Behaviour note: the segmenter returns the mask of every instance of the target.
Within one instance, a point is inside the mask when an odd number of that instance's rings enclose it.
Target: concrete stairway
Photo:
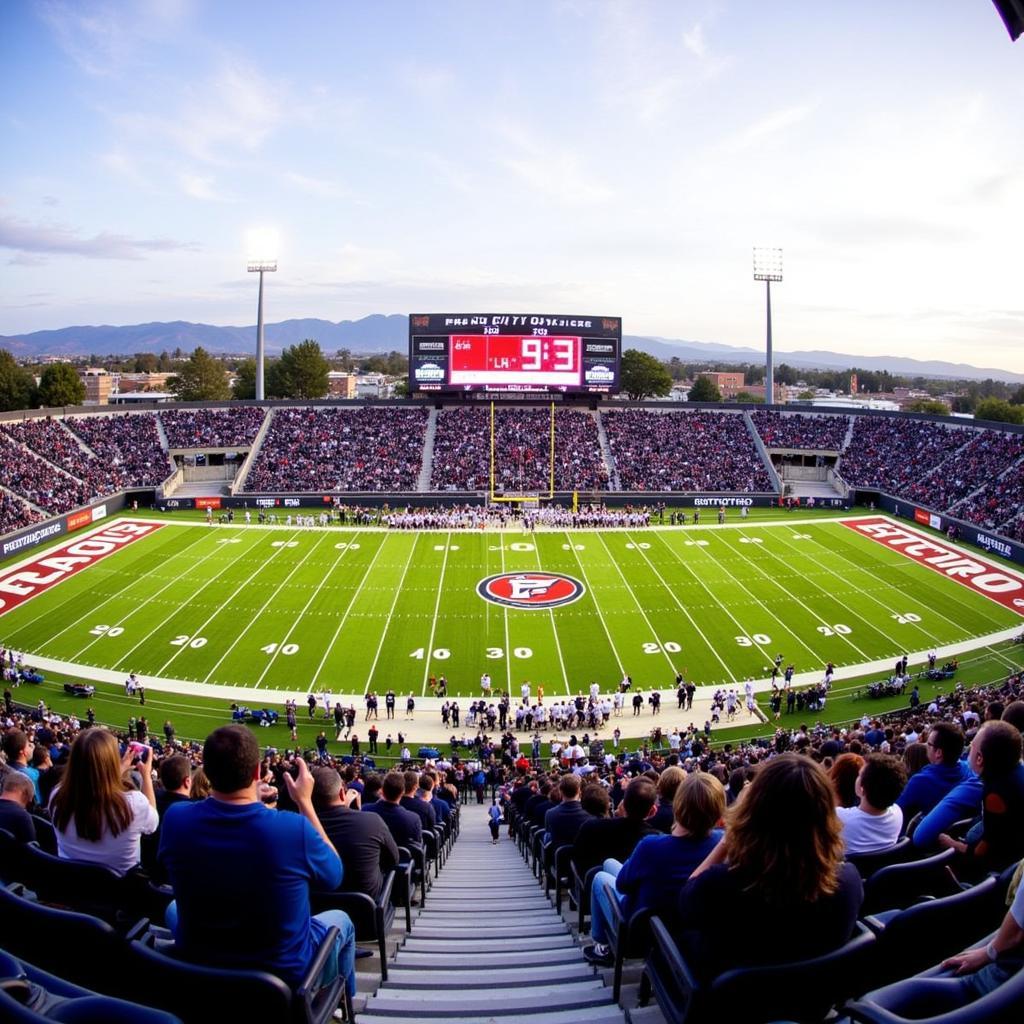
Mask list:
[[[558,915],[504,831],[498,845],[492,846],[483,807],[464,805],[461,834],[409,936],[400,947],[389,969],[389,977],[356,1015],[357,1024],[416,1024],[428,1020],[456,1020],[461,1024],[525,1021],[535,1024],[623,1024],[626,1015],[611,1001],[611,989],[586,961],[567,923]]]
[[[421,469],[418,477],[416,489],[419,492],[427,492],[431,490],[431,481],[434,445],[436,434],[438,411],[434,408],[430,408],[427,427],[425,432],[423,458]]]

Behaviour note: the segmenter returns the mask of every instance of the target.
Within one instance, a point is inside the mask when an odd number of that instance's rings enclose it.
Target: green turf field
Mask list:
[[[734,512],[726,528],[558,533],[430,532],[206,526],[188,521],[171,523],[0,616],[0,645],[63,661],[144,676],[275,689],[360,694],[368,689],[425,695],[430,677],[445,674],[451,694],[478,694],[480,673],[490,672],[496,689],[516,691],[524,679],[543,686],[548,696],[580,691],[593,679],[611,690],[625,671],[643,688],[671,688],[677,671],[703,685],[764,677],[777,652],[799,672],[820,670],[824,663],[855,665],[978,637],[1021,624],[1020,615],[828,519],[739,524]],[[476,593],[479,581],[496,573],[562,573],[583,583],[586,592],[576,602],[544,610],[520,610],[486,602]]]

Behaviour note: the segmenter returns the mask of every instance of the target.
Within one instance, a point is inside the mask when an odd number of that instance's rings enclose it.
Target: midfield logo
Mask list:
[[[509,572],[488,577],[477,584],[477,592],[485,600],[507,607],[527,609],[546,609],[571,603],[583,596],[586,588],[580,581],[560,573],[528,572],[513,573]]]

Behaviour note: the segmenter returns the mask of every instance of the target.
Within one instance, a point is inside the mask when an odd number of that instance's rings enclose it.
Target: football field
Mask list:
[[[592,680],[611,690],[626,673],[642,688],[672,688],[677,672],[701,686],[765,678],[777,653],[799,673],[855,665],[957,643],[1020,625],[1024,602],[999,602],[852,529],[849,521],[800,519],[748,525],[735,517],[725,526],[563,532],[429,531],[205,525],[148,519],[149,532],[0,613],[0,645],[77,665],[164,679],[300,692],[429,694],[431,677],[446,676],[449,694],[477,695],[482,672],[515,695],[525,679],[551,697],[585,690]],[[63,565],[61,553],[87,550],[70,541],[34,559],[44,568]],[[1,593],[13,572],[4,566],[0,576]]]

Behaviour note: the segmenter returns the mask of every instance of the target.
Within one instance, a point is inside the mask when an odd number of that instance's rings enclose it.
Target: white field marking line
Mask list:
[[[567,673],[565,667],[561,645],[554,616],[554,608],[548,609],[552,631],[554,638],[559,661],[567,696],[571,696],[571,691],[569,686]],[[536,537],[533,538],[533,545],[539,571],[543,572],[538,543]]]
[[[652,641],[656,644],[666,660],[674,676],[678,674],[678,670],[669,654],[664,648],[663,643],[631,586],[622,571],[617,560],[612,554],[602,534],[598,532],[598,538],[601,542],[609,559],[615,568],[650,631]],[[642,550],[637,547],[636,542],[631,539],[634,549],[640,552],[642,556],[647,559]],[[627,537],[632,537],[627,532]]]
[[[148,631],[147,635],[139,641],[114,663],[114,669],[121,665],[140,647],[147,642],[165,625],[169,622],[225,573],[237,563],[233,561],[225,565],[219,572],[207,579],[185,599],[177,603],[171,612]],[[260,540],[258,535],[253,543],[239,554],[239,559],[243,558],[256,548]],[[272,558],[285,549],[281,548]]]
[[[510,636],[508,616],[508,607],[504,605],[502,607],[504,622],[504,644],[506,668],[507,682],[506,691],[511,695],[512,691],[511,672],[511,659]],[[503,542],[499,545],[501,554],[501,568],[503,575],[506,571],[505,546]],[[491,602],[484,602],[489,606]]]
[[[381,630],[381,637],[363,689],[363,693],[368,692],[385,640],[398,599],[402,591],[404,582],[408,572],[421,533],[417,532],[414,538],[414,542],[410,549],[410,553],[397,587],[395,589],[393,599],[385,621]]]
[[[344,613],[338,625],[312,678],[310,685],[311,692],[315,689],[315,685],[326,662],[357,598],[361,592],[367,579],[369,579],[371,571],[386,544],[387,534],[378,546],[373,557],[365,569],[363,576],[351,597]]]
[[[107,598],[70,623],[57,633],[48,638],[45,642],[38,645],[41,650],[55,640],[65,632],[80,623],[84,618],[95,613],[111,601],[125,596],[127,591],[136,584],[140,583],[159,570],[166,567],[166,561],[158,562],[148,571],[132,578],[124,590]],[[58,608],[43,612],[24,623],[15,630],[15,634],[31,626],[40,619],[50,615],[55,615],[59,612]],[[191,549],[191,545],[173,554],[167,561],[187,554]],[[119,574],[120,570],[114,569],[109,571],[110,575]],[[159,536],[155,533],[149,536],[153,537]],[[215,549],[211,554],[217,553]],[[102,563],[94,563],[98,566]],[[165,588],[161,588],[160,593]],[[141,538],[145,540],[149,538]],[[128,550],[124,548],[120,550]]]
[[[192,631],[191,635],[196,636],[217,616],[234,597],[238,594],[265,568],[285,551],[286,547],[282,545],[268,560],[264,562],[231,593],[226,600],[219,604],[216,611],[203,622],[199,627]],[[150,633],[150,637],[168,621],[178,614],[213,582],[231,567],[233,563],[227,566],[219,573],[201,587],[198,591],[180,605]],[[184,648],[178,648],[166,662],[153,674],[159,677]],[[266,540],[257,535],[256,543],[243,554],[245,554],[254,549],[261,539]],[[293,538],[298,534],[292,533]],[[125,659],[121,658],[118,664]],[[132,653],[133,649],[125,657]]]
[[[716,648],[710,641],[685,606],[680,600],[642,549],[635,546],[637,542],[633,541],[636,550],[639,551],[679,609],[681,610],[710,651],[719,662],[726,674],[733,683],[737,683],[738,679],[719,654]]]
[[[288,641],[309,608],[327,581],[334,572],[341,561],[350,550],[350,545],[346,544],[337,554],[330,568],[323,576],[320,582],[314,589],[310,597],[295,619],[271,656],[265,668],[252,686],[258,688],[267,674],[273,666],[280,654],[281,650]],[[315,548],[319,546],[319,541]]]
[[[433,644],[436,631],[437,618],[439,610],[451,540],[451,533],[448,533],[445,543],[441,571],[439,577],[434,611],[431,622],[430,637],[424,660],[424,670],[421,688],[421,697],[426,697],[426,689],[433,649]]]
[[[887,612],[889,616],[894,618],[901,613],[896,612],[892,606],[884,602],[880,599],[871,595],[871,592],[862,590],[860,587],[857,587],[858,592],[867,600],[869,604],[874,604]],[[803,552],[803,556],[808,558],[816,564],[822,567],[826,573],[845,583],[850,583],[847,579],[833,570],[826,564],[820,561],[807,552]],[[911,623],[911,625],[918,630],[933,644],[937,645],[941,643],[941,639],[937,637],[919,623]],[[887,633],[877,626],[869,622],[868,624],[897,647],[902,650],[905,650],[912,645],[906,643],[900,644],[896,641]],[[832,554],[841,559],[849,565],[857,565],[851,559],[826,547],[826,549]],[[930,606],[925,605],[920,600],[914,602],[932,614],[933,610]],[[800,553],[798,548],[791,543],[787,543],[788,547],[795,550]],[[884,580],[880,580],[892,589],[897,590]],[[820,541],[814,541],[820,546],[825,547]],[[897,591],[901,598],[904,596],[902,591]],[[877,580],[879,577],[872,573],[872,577]],[[947,618],[946,622],[957,625]],[[946,618],[941,613],[937,613],[941,618]],[[913,600],[913,598],[908,598],[908,600]],[[963,629],[963,626],[957,628]]]
[[[787,592],[789,598],[799,604],[810,613],[813,618],[823,625],[832,626],[820,614],[795,595]],[[864,661],[871,661],[868,655],[853,642],[847,634],[835,633],[840,637],[856,651]],[[807,576],[806,581],[830,599],[841,604],[842,602],[823,587]],[[757,559],[749,558],[746,561],[766,578],[774,583],[769,573],[757,564]],[[787,563],[768,548],[758,548],[783,565]],[[858,619],[870,628],[885,637],[885,634],[878,630],[867,620],[858,615]],[[729,544],[730,548],[737,554],[741,554],[739,549]],[[892,637],[886,637],[893,644]]]
[[[1009,659],[1003,654],[990,645],[988,645],[985,649],[991,652],[996,659],[1008,668],[1017,671],[1020,669],[1020,665]]]
[[[206,683],[241,640],[257,623],[260,617],[292,577],[318,549],[323,542],[328,539],[328,535],[322,534],[303,557],[297,562],[280,583],[276,585],[270,595],[252,617],[248,626],[239,632],[237,637],[224,652],[201,682]],[[215,614],[208,619],[203,628],[227,606],[223,605]]]
[[[816,662],[821,656],[816,652],[790,627],[779,616],[774,613],[738,578],[721,562],[715,557],[710,546],[700,549],[701,554],[708,557],[723,570],[729,581],[744,590],[781,628],[792,636],[797,642]],[[725,605],[715,599],[713,592],[704,583],[696,572],[664,538],[659,536],[661,542],[678,562],[687,569],[709,594],[726,612],[743,634],[745,629],[735,618]]]
[[[955,620],[945,615],[934,606],[910,595],[905,595],[899,588],[894,586],[883,577],[866,567],[862,567],[845,555],[834,553],[852,566],[859,568],[873,578],[883,583],[890,589],[914,603],[930,614],[935,614],[944,619],[956,628],[963,630],[963,626]],[[965,591],[970,593],[967,587],[956,587],[951,590],[949,601],[974,615],[974,611],[957,596]],[[887,561],[881,564],[885,567],[901,568],[911,565],[919,565],[916,561],[899,551],[900,560],[891,563]],[[927,632],[920,624],[913,623],[934,642],[940,642],[937,638]],[[813,542],[831,551],[824,543],[812,535]],[[888,547],[874,542],[879,549]]]
[[[820,615],[794,594],[787,592],[787,597],[802,607],[815,619],[824,625],[829,625]],[[768,572],[761,568],[757,563],[757,559],[747,557],[744,563],[754,569],[772,584],[777,585],[775,581]],[[847,643],[858,653],[865,662],[871,661],[867,654],[863,651],[845,634],[835,634],[841,637]],[[742,555],[739,549],[728,543],[730,551],[738,555]],[[817,588],[823,592],[827,593],[822,587]],[[806,578],[808,582],[814,582],[807,578]]]
[[[620,671],[625,676],[625,669],[616,647],[612,639],[603,614],[594,592],[590,585],[588,576],[570,535],[568,531],[562,531],[575,557],[588,592],[593,600],[595,608]]]

